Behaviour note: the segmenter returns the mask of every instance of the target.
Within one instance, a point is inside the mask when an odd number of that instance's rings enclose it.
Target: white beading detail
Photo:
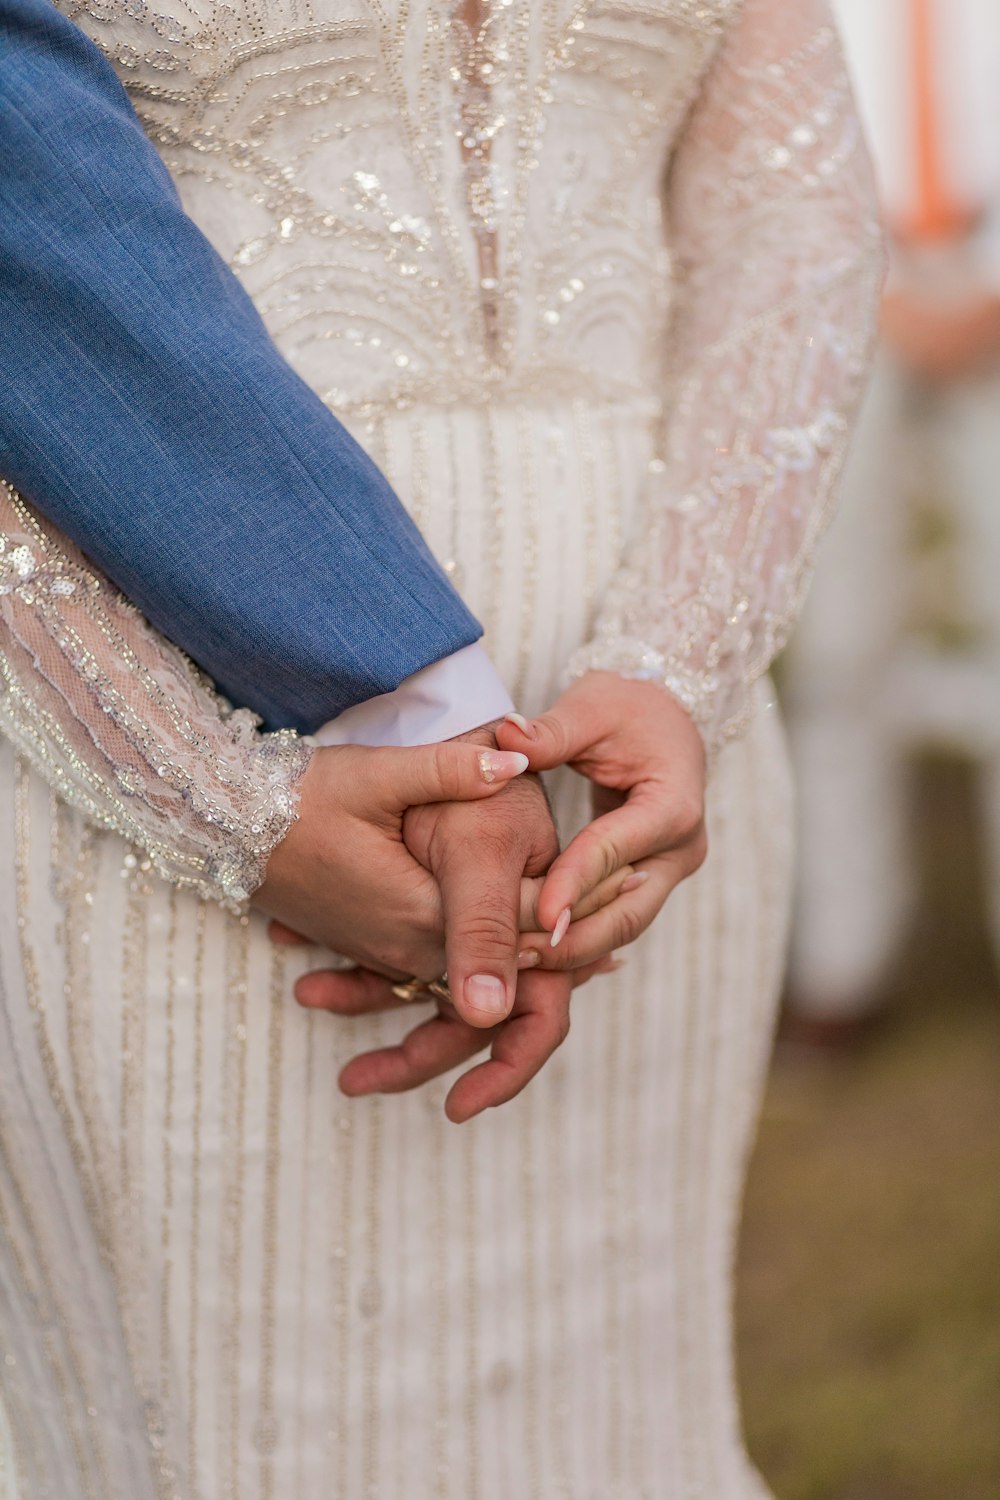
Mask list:
[[[798,610],[864,372],[881,268],[871,189],[837,43],[822,0],[789,6],[766,0],[465,0],[278,0],[266,7],[163,0],[156,14],[141,0],[64,5],[112,59],[192,214],[241,277],[287,359],[363,437],[390,411],[502,404],[516,410],[566,400],[606,410],[646,408],[662,439],[632,557],[606,596],[593,643],[573,657],[572,671],[601,667],[660,679],[689,707],[711,745],[735,733],[746,719],[749,685],[768,665]],[[293,739],[261,740],[243,715],[224,716],[204,685],[88,570],[55,565],[59,539],[45,532],[47,590],[30,591],[37,546],[22,539],[31,515],[22,507],[11,519],[0,590],[13,643],[7,658],[3,724],[64,793],[144,846],[163,872],[233,896],[252,887],[267,851],[287,825],[305,753]],[[85,586],[89,654],[74,654],[60,624]],[[127,707],[131,740],[124,783],[104,740],[108,724],[121,736]],[[179,720],[153,690],[167,662]],[[162,802],[166,785],[184,816],[171,831]],[[117,679],[118,707],[92,683]]]
[[[54,529],[40,522],[8,484],[0,484],[0,727],[69,802],[102,827],[113,829],[145,853],[145,866],[238,910],[263,878],[266,858],[295,816],[296,787],[310,754],[304,742],[288,732],[261,736],[248,710],[232,711],[183,655],[156,633]]]

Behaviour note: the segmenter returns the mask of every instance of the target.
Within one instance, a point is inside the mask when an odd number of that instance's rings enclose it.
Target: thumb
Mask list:
[[[366,750],[361,794],[375,809],[401,812],[410,807],[428,803],[473,800],[491,796],[528,768],[528,758],[523,752],[499,750],[467,742],[446,741],[412,748],[382,748]]]
[[[571,700],[562,699],[544,714],[529,720],[518,714],[508,714],[497,726],[495,732],[498,745],[505,750],[523,752],[528,758],[530,769],[534,772],[551,769],[572,762],[594,743],[593,725],[586,723],[585,716]]]

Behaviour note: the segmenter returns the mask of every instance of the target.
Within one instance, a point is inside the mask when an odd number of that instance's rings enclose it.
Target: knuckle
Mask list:
[[[543,884],[540,878],[524,878],[521,883],[520,902],[520,924],[523,931],[533,931],[537,930],[539,920],[538,913],[538,902]]]
[[[432,818],[424,824],[425,847],[425,856],[428,868],[438,877],[446,873],[453,862],[456,851],[454,839],[446,818],[438,816]],[[419,823],[414,828],[414,842],[419,836]],[[412,816],[412,808],[406,817]]]
[[[565,1041],[569,1034],[570,1024],[567,1010],[562,1010],[552,1015],[546,1028],[545,1039],[546,1050],[549,1055],[558,1049]]]
[[[558,835],[550,820],[549,825],[539,839],[538,856],[543,861],[546,868],[558,855],[560,851],[560,845]]]
[[[617,836],[611,836],[607,842],[607,849],[608,863],[605,878],[609,878],[629,863],[628,850]]]
[[[479,953],[492,952],[499,953],[506,957],[511,954],[517,935],[516,922],[502,911],[484,908],[464,915],[456,925],[456,937],[466,946],[475,948]]]
[[[607,880],[627,862],[622,851],[613,835],[603,835],[597,845],[596,850],[598,865],[596,873],[598,881]]]
[[[703,827],[699,831],[691,846],[690,855],[690,873],[694,873],[704,864],[708,854],[709,848],[707,833]]]
[[[515,821],[523,831],[524,840],[536,848],[548,847],[559,843],[552,814],[540,782],[522,778],[511,784],[510,790],[518,795],[520,802],[520,811]]]
[[[483,819],[475,840],[476,858],[488,865],[503,866],[507,864],[518,842],[517,826],[507,822],[501,817],[491,816]]]
[[[702,798],[691,792],[683,792],[675,799],[672,809],[671,824],[678,841],[690,839],[696,836],[703,824],[704,818],[704,803]]]
[[[553,755],[559,759],[563,759],[569,754],[570,746],[568,731],[561,718],[553,713],[544,713],[535,722],[545,727],[544,731],[551,744]]]
[[[526,854],[527,864],[533,874],[539,874],[546,871],[560,852],[560,843],[554,827],[550,822],[545,825],[535,824],[527,831],[528,835],[523,844]]]
[[[521,779],[513,782],[498,797],[477,804],[477,845],[496,861],[506,863],[516,854],[523,854],[526,859],[544,858],[549,863],[558,851],[558,837],[553,820],[543,796],[532,786]]]
[[[436,743],[432,748],[432,767],[435,780],[446,797],[456,794],[460,780],[458,746],[445,741]]]
[[[615,924],[615,937],[611,948],[627,946],[634,942],[640,935],[644,929],[644,921],[642,915],[634,908],[628,907],[617,913]]]

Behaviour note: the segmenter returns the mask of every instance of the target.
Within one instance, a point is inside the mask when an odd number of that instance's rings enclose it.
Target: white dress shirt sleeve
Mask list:
[[[483,645],[478,641],[426,667],[404,680],[396,690],[353,706],[317,730],[314,739],[321,745],[359,744],[371,746],[416,746],[445,740],[504,716],[514,705]]]

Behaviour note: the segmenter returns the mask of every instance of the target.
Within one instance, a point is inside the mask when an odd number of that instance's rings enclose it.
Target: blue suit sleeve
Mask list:
[[[309,731],[356,703],[394,689],[406,676],[476,640],[481,633],[377,467],[279,353],[240,283],[183,211],[168,171],[144,134],[117,76],[90,41],[46,0],[0,0],[0,472],[82,549],[155,624],[203,667],[233,701],[259,712],[267,725]]]

